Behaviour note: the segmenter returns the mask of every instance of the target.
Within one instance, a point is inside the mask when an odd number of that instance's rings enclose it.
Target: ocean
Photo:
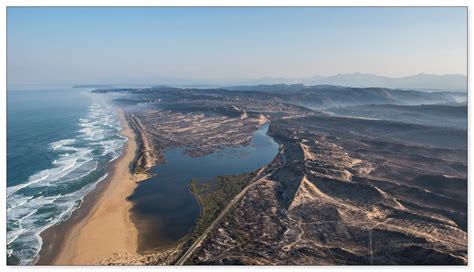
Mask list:
[[[119,135],[120,123],[115,111],[107,102],[96,95],[91,94],[89,90],[58,86],[41,86],[37,87],[9,87],[7,94],[7,252],[7,264],[27,265],[36,263],[42,244],[40,233],[44,230],[69,218],[72,212],[80,206],[84,196],[93,190],[97,184],[107,176],[106,165],[120,155],[126,138]]]

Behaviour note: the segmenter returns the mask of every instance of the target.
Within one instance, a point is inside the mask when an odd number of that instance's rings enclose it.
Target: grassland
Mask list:
[[[217,177],[213,182],[200,182],[196,180],[192,180],[189,186],[191,191],[198,201],[201,207],[201,212],[191,237],[192,241],[195,241],[205,230],[226,206],[251,180],[256,174],[255,172],[236,175],[222,176]]]

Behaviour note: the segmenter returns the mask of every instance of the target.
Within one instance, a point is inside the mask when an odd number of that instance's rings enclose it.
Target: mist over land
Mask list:
[[[8,147],[7,214],[7,263],[11,265],[464,265],[468,265],[468,164],[467,7],[114,7],[8,7],[7,12]]]
[[[139,78],[107,82],[100,84],[90,84],[86,83],[76,84],[77,87],[94,87],[98,88],[116,86],[122,86],[126,85],[135,86],[139,85],[142,86],[165,85],[180,87],[208,88],[213,87],[223,87],[249,85],[299,84],[308,86],[317,85],[330,85],[350,87],[379,87],[401,89],[415,89],[427,91],[452,91],[467,92],[467,76],[456,74],[439,75],[422,73],[403,77],[393,77],[383,76],[367,73],[348,73],[329,76],[318,76],[294,78],[286,77],[266,77],[251,79],[234,79],[230,78],[226,79],[207,78],[165,77],[155,77]]]
[[[127,229],[133,223],[136,228],[136,240],[131,241],[125,234],[117,238],[116,249],[101,244],[102,252],[81,254],[83,248],[97,248],[89,237],[99,234],[101,228],[88,226],[88,232],[74,243],[69,239],[78,226],[68,220],[41,233],[45,245],[40,252],[39,264],[271,264],[275,265],[366,264],[467,264],[467,92],[451,90],[432,91],[381,87],[354,87],[331,85],[308,85],[300,84],[283,84],[236,85],[227,87],[174,87],[163,84],[154,87],[138,86],[119,87],[108,84],[75,86],[78,93],[92,92],[93,97],[104,99],[125,114],[124,125],[134,131],[136,151],[127,154],[129,168],[120,172],[136,183],[127,198],[128,208],[116,211],[117,217],[130,216],[132,221],[121,225]],[[85,215],[82,223],[105,227],[111,225],[100,220],[88,220],[87,211],[79,208],[77,213]],[[8,260],[13,264],[24,261],[20,255],[11,255]],[[94,113],[80,125],[96,124]],[[111,199],[119,200],[128,192],[123,192]],[[89,129],[93,138],[102,136]],[[85,205],[101,205],[100,201]]]
[[[465,103],[456,102],[465,92],[430,92],[372,87],[361,88],[326,85],[307,86],[300,84],[277,84],[273,85],[252,85],[217,88],[181,88],[165,86],[146,88],[106,88],[93,91],[104,95],[119,94],[115,101],[130,113],[129,117],[143,143],[134,170],[138,177],[151,172],[160,175],[160,165],[174,162],[177,151],[198,159],[203,158],[201,169],[205,168],[205,159],[235,146],[248,146],[253,133],[264,123],[269,123],[268,133],[279,145],[278,153],[270,163],[252,172],[192,180],[189,186],[201,208],[196,224],[189,233],[164,242],[160,237],[174,229],[151,232],[142,229],[142,254],[133,257],[121,256],[103,261],[112,264],[135,263],[168,264],[378,264],[465,264],[467,259],[467,132],[467,109]],[[134,213],[137,225],[151,224],[150,213],[165,220],[173,209],[161,191],[171,190],[156,178],[143,180],[131,198],[135,205]],[[145,208],[144,203],[151,200],[160,207],[166,203],[166,208]],[[173,219],[181,221],[174,211]]]

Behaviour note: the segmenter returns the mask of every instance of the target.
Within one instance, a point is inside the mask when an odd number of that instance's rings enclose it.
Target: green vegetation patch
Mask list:
[[[238,175],[221,176],[217,177],[215,181],[211,182],[199,182],[196,180],[192,180],[189,186],[191,191],[198,201],[201,207],[201,212],[199,217],[197,220],[196,225],[192,234],[192,241],[194,242],[218,216],[223,209],[231,202],[233,198],[243,190],[255,176],[257,172],[251,172]]]

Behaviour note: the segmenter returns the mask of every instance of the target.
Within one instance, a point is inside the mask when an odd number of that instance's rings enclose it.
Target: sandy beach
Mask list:
[[[91,265],[98,264],[103,260],[107,260],[115,254],[128,255],[136,253],[138,240],[138,232],[130,217],[130,210],[133,204],[126,199],[136,187],[129,169],[129,164],[133,161],[137,147],[134,133],[125,120],[123,113],[120,113],[122,128],[121,135],[128,137],[122,156],[112,163],[109,175],[102,187],[98,188],[94,195],[85,201],[84,206],[77,210],[77,214],[63,226],[59,226],[56,230],[52,230],[44,236],[49,241],[51,250],[45,249],[47,255],[41,257],[38,264],[75,265]],[[63,232],[60,236],[56,231]]]

